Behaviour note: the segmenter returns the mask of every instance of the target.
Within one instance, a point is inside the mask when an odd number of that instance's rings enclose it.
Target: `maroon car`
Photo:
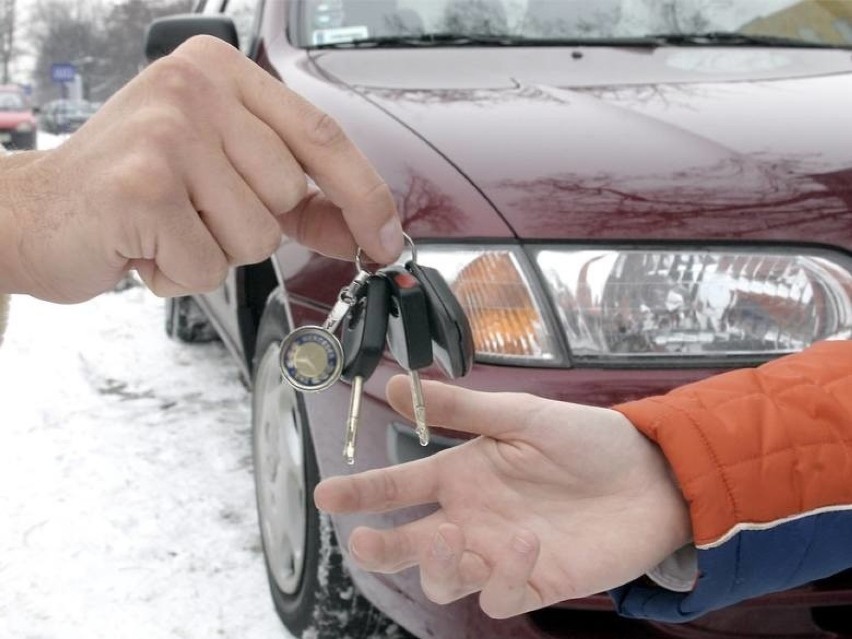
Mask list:
[[[275,76],[335,117],[380,171],[396,196],[406,231],[416,242],[419,261],[440,269],[469,315],[474,331],[477,363],[461,384],[477,389],[524,391],[555,399],[605,405],[654,394],[728,368],[756,364],[827,337],[850,338],[852,313],[852,2],[656,0],[206,0],[194,14],[158,21],[148,33],[148,56],[160,56],[194,33],[213,33],[234,43]],[[349,562],[343,541],[357,524],[390,527],[424,511],[326,519],[312,506],[312,488],[321,477],[353,472],[341,455],[350,388],[342,382],[324,392],[300,394],[279,380],[278,346],[292,328],[323,322],[340,288],[354,277],[354,264],[323,258],[287,240],[268,262],[233,270],[219,292],[169,302],[168,329],[184,339],[197,339],[209,322],[235,355],[253,389],[254,455],[260,522],[272,596],[281,619],[294,634],[323,637],[412,635],[425,638],[852,637],[852,577],[850,573],[718,611],[681,626],[618,618],[604,593],[499,622],[482,615],[475,596],[445,607],[424,598],[415,570],[384,576],[362,572]],[[429,448],[420,448],[410,424],[386,405],[383,385],[400,368],[388,357],[366,384],[355,471],[411,460],[458,443],[457,434],[439,430]]]

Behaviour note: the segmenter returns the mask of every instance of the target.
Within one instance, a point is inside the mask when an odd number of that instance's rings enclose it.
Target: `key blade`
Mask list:
[[[425,400],[423,394],[421,379],[418,371],[414,370],[409,372],[409,379],[412,396],[413,410],[415,418],[416,427],[415,431],[419,438],[420,446],[428,446],[430,439],[430,435],[426,419],[426,413]]]
[[[346,463],[350,465],[354,465],[355,447],[358,424],[360,419],[361,401],[363,391],[364,377],[358,376],[352,380],[352,388],[350,398],[350,404],[346,427],[345,441],[344,445],[343,454]]]

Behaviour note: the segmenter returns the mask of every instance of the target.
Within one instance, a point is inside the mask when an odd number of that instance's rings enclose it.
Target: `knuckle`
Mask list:
[[[310,116],[305,130],[306,130],[309,141],[315,146],[323,148],[333,148],[342,145],[346,140],[346,136],[342,128],[333,117],[323,112],[318,111]]]
[[[135,123],[141,138],[149,148],[153,147],[152,163],[164,155],[168,156],[172,155],[173,150],[183,146],[192,139],[192,126],[186,114],[179,110],[163,106],[155,109],[149,109],[138,115]]]
[[[390,187],[383,181],[379,181],[365,190],[361,197],[362,200],[367,203],[376,203],[383,202],[386,204],[393,204],[393,196]]]
[[[204,238],[198,238],[193,241],[187,241],[183,243],[183,248],[189,252],[190,260],[184,267],[186,272],[180,273],[180,281],[194,293],[207,293],[216,290],[224,280],[228,272],[230,265],[225,255],[218,246]],[[187,264],[192,263],[191,271]]]
[[[446,587],[442,587],[436,584],[432,583],[429,579],[421,577],[421,587],[424,594],[427,598],[434,603],[441,605],[445,605],[453,602],[458,597],[454,597],[452,593],[448,591]]]
[[[251,263],[257,263],[266,259],[275,252],[280,244],[281,239],[281,235],[277,228],[266,231],[261,232],[252,247],[252,252],[248,257]]]
[[[137,150],[129,152],[117,163],[113,165],[109,179],[105,181],[120,200],[129,203],[152,207],[150,212],[155,213],[163,210],[162,206],[170,203],[176,200],[181,186],[167,162],[156,162],[144,151]],[[131,205],[128,209],[135,208]]]
[[[163,285],[157,282],[154,282],[147,285],[149,289],[156,297],[163,299],[173,296]]]
[[[508,615],[495,604],[488,597],[480,597],[480,607],[484,613],[490,618],[499,620],[507,617]]]
[[[385,509],[393,507],[399,495],[399,486],[391,473],[380,473],[377,479],[378,484],[377,489],[380,496],[380,502]]]
[[[174,51],[192,60],[198,60],[199,64],[208,64],[211,60],[218,62],[234,58],[238,52],[232,45],[217,37],[205,34],[201,34],[189,38]]]
[[[149,80],[155,91],[161,98],[165,96],[170,100],[179,104],[184,104],[196,100],[211,83],[206,74],[193,58],[175,55],[162,58],[150,66],[146,72]]]
[[[274,252],[274,248],[277,248],[278,244],[273,248],[267,248],[268,242],[265,238],[258,242],[254,242],[231,253],[231,263],[234,265],[246,265],[258,263],[266,259]]]
[[[265,212],[257,214],[260,219],[250,234],[229,249],[229,254],[233,264],[253,264],[268,258],[280,246],[281,236],[280,230],[273,218]]]
[[[218,288],[224,280],[227,274],[229,266],[228,262],[223,258],[209,260],[204,269],[199,269],[197,280],[194,287],[200,292],[204,293],[211,292]]]
[[[309,190],[307,179],[303,172],[293,173],[287,176],[285,185],[282,189],[282,196],[278,212],[283,213],[291,211],[299,205],[308,196]]]

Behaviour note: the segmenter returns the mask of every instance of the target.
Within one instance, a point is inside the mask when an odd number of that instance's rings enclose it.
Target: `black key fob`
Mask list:
[[[406,265],[406,269],[419,281],[427,297],[429,321],[433,344],[434,360],[448,378],[454,379],[467,375],[472,367],[474,354],[474,343],[470,323],[460,304],[441,274],[436,269],[418,264],[410,260]]]
[[[428,317],[428,300],[425,289],[414,275],[404,268],[397,266],[389,266],[378,272],[387,279],[390,290],[390,302],[388,324],[388,345],[391,352],[400,365],[407,371],[418,370],[428,367],[433,363],[433,355],[430,324]]]
[[[341,377],[350,382],[358,376],[368,379],[376,369],[383,354],[388,326],[390,291],[388,283],[384,277],[372,275],[361,289],[359,296],[351,308],[342,325],[341,344],[343,348],[344,358],[343,368]]]

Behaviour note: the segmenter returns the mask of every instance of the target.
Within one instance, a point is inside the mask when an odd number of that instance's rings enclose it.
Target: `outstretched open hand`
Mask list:
[[[358,527],[349,538],[349,549],[355,561],[366,570],[392,573],[419,564],[424,593],[436,603],[446,603],[480,591],[480,604],[485,613],[498,619],[612,588],[642,575],[691,538],[687,506],[672,477],[662,453],[617,411],[543,399],[526,394],[478,392],[433,382],[423,382],[430,423],[480,436],[461,445],[419,461],[320,482],[314,493],[318,508],[331,513],[378,512],[435,502],[440,507],[431,515],[387,531]],[[395,377],[388,385],[388,398],[395,409],[411,418],[411,404],[406,377]]]

